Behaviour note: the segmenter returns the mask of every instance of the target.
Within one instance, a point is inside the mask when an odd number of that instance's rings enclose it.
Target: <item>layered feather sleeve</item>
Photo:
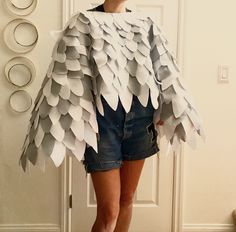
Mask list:
[[[196,140],[199,135],[205,142],[205,135],[203,126],[203,122],[196,108],[193,98],[189,92],[187,84],[183,79],[181,75],[181,71],[175,56],[162,28],[151,18],[151,24],[149,38],[151,46],[151,57],[156,80],[160,85],[159,106],[157,110],[155,110],[154,119],[155,128],[159,131],[160,137],[164,136],[167,140],[169,146],[177,155],[180,151],[181,142],[187,142],[192,148],[196,149]],[[163,125],[156,124],[159,120],[164,121]]]
[[[74,156],[80,161],[84,159],[84,153],[86,146],[92,146],[97,152],[97,138],[98,128],[94,103],[94,95],[93,91],[95,87],[92,80],[93,72],[89,54],[89,49],[91,44],[91,40],[89,36],[90,30],[88,25],[89,20],[81,14],[77,14],[70,18],[63,30],[59,33],[51,55],[52,59],[45,76],[34,103],[26,136],[21,151],[21,155],[19,160],[19,164],[25,172],[30,162],[45,172],[45,162],[47,158],[51,158],[56,167],[60,166],[64,159],[66,154]]]

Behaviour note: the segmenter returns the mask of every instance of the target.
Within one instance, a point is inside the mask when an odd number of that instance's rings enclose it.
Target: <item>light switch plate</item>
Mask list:
[[[219,65],[218,68],[218,82],[221,83],[229,83],[229,66],[227,65]]]

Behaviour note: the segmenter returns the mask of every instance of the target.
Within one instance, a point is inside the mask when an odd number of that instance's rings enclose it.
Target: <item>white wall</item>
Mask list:
[[[197,106],[202,116],[206,133],[206,143],[204,144],[201,140],[196,151],[185,146],[184,193],[183,223],[184,231],[235,231],[231,214],[236,207],[236,186],[235,182],[236,176],[236,144],[235,140],[236,128],[236,105],[235,101],[236,97],[236,63],[235,59],[236,49],[236,32],[235,28],[236,16],[236,0],[185,0],[185,11],[184,60],[184,76],[194,97]],[[229,65],[230,71],[229,84],[221,84],[217,83],[218,68],[219,63]]]
[[[36,9],[29,15],[22,17],[23,18],[29,20],[37,27],[39,34],[39,38],[37,43],[33,50],[27,53],[19,54],[12,51],[5,45],[3,38],[3,31],[8,22],[19,17],[7,11],[4,7],[3,0],[0,0],[0,71],[0,146],[0,220],[0,231],[59,231],[61,220],[60,209],[61,197],[60,172],[50,163],[48,163],[47,174],[43,173],[38,168],[31,168],[31,175],[27,176],[22,170],[18,163],[20,156],[20,149],[24,140],[30,114],[30,110],[24,113],[15,113],[9,106],[9,97],[12,92],[19,89],[23,89],[29,92],[34,100],[46,72],[46,68],[51,60],[51,51],[55,42],[48,32],[51,30],[56,30],[61,29],[62,19],[62,1],[55,0],[48,2],[39,0]],[[31,84],[25,87],[19,88],[9,83],[6,79],[4,73],[4,68],[9,59],[19,56],[26,57],[32,61],[36,68],[36,74],[35,78]]]

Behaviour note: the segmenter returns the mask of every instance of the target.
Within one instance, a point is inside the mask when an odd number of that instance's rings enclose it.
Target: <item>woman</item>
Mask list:
[[[82,159],[86,173],[90,173],[96,194],[97,204],[97,217],[92,228],[92,232],[127,232],[131,221],[134,194],[137,187],[145,159],[159,152],[159,148],[157,144],[157,125],[162,126],[164,134],[176,152],[182,140],[194,145],[195,133],[203,136],[203,130],[200,119],[186,90],[179,75],[179,69],[173,54],[168,47],[168,43],[161,31],[151,18],[146,15],[135,14],[126,8],[126,0],[106,0],[102,4],[85,12],[77,13],[70,19],[60,35],[53,50],[52,60],[35,102],[26,139],[22,148],[20,163],[25,171],[29,160],[34,165],[38,165],[44,169],[46,158],[50,157],[58,168],[68,152],[72,153],[80,162]]]
[[[96,195],[97,203],[97,216],[92,228],[92,232],[98,232],[102,231],[111,232],[128,232],[130,223],[131,222],[134,194],[137,187],[145,159],[159,152],[159,148],[156,143],[157,139],[157,134],[153,124],[153,118],[154,110],[149,97],[148,105],[143,107],[135,95],[133,95],[132,106],[129,112],[125,113],[120,100],[116,112],[112,109],[102,96],[101,97],[105,112],[103,117],[96,109],[100,139],[98,145],[98,153],[96,153],[92,147],[86,148],[84,165],[86,169],[91,175]],[[126,4],[127,0],[105,0],[104,3],[90,10],[106,12],[112,13],[129,12],[130,10],[126,8]],[[123,131],[123,134],[116,127],[117,123]],[[163,125],[163,121],[159,120],[157,125]],[[122,148],[120,150],[120,143]]]
[[[97,204],[97,216],[91,231],[96,232],[102,231],[111,232],[127,232],[131,221],[133,197],[138,184],[139,179],[146,157],[156,154],[159,150],[156,143],[156,139],[157,135],[153,127],[152,118],[154,110],[149,99],[149,103],[146,109],[142,106],[134,95],[133,104],[130,112],[126,114],[119,100],[119,105],[117,110],[113,111],[106,102],[102,98],[105,109],[105,120],[97,110],[98,123],[100,131],[100,139],[98,149],[98,155],[90,146],[85,153],[85,162],[87,170],[91,175],[96,194]],[[93,10],[114,13],[131,11],[125,7],[127,0],[105,0],[104,3],[90,10]],[[111,122],[115,126],[119,121],[120,125],[125,124],[124,119],[126,117],[126,125],[130,125],[133,135],[121,143],[126,146],[126,152],[122,157],[118,149],[121,142],[120,136],[115,137],[115,133],[120,133],[115,130],[111,130]],[[139,126],[141,132],[137,133],[135,121]],[[136,117],[131,120],[127,120],[132,113]],[[123,156],[129,152],[131,156]],[[109,163],[105,161],[117,161],[113,163]],[[105,156],[104,160],[98,159]]]

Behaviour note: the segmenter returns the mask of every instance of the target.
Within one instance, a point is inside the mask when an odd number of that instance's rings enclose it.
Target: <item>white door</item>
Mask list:
[[[173,192],[173,173],[174,166],[172,153],[169,157],[165,155],[166,149],[166,143],[161,140],[160,148],[161,152],[159,156],[155,155],[146,159],[139,183],[136,193],[131,224],[130,228],[130,232],[170,232],[172,227],[172,214]],[[96,215],[96,197],[90,174],[86,181],[84,168],[82,164],[73,159],[72,172],[72,183],[71,181],[73,199],[72,210],[72,232],[86,232],[90,231]],[[171,45],[173,46],[173,50],[176,51],[177,40],[178,6],[178,0],[137,0],[127,2],[134,9],[149,12],[155,16],[165,31]],[[79,10],[91,8],[101,3],[101,1],[97,2],[91,1],[86,2],[82,1],[74,1],[73,8],[74,12]]]

